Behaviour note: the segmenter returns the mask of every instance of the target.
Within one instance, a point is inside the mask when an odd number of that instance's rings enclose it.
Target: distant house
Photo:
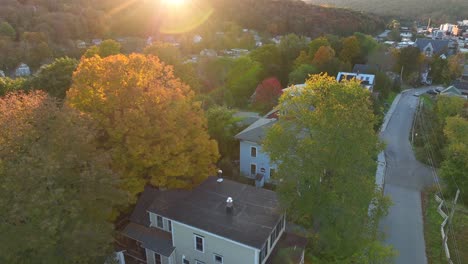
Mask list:
[[[375,81],[375,75],[371,74],[352,73],[348,72],[339,72],[336,78],[337,81],[340,82],[346,79],[347,80],[357,79],[361,82],[361,86],[372,92],[374,87]]]
[[[86,42],[81,40],[77,40],[79,41],[76,41],[76,47],[80,49],[85,49],[86,47]]]
[[[5,75],[4,71],[0,70],[0,77],[5,77]]]
[[[217,52],[215,50],[211,49],[204,49],[200,52],[200,56],[211,57],[215,57],[217,56]]]
[[[272,264],[277,254],[283,248],[295,249],[299,257],[288,263],[300,264],[304,263],[304,251],[307,241],[303,238],[285,232],[286,222],[285,214],[281,211],[276,193],[272,191],[216,177],[210,177],[192,190],[159,190],[148,186],[140,196],[128,223],[124,224],[117,241],[118,251],[123,251],[128,263],[170,264]]]
[[[462,95],[468,95],[468,65],[465,65],[464,68],[461,78],[460,78],[452,83],[452,85],[462,93]]]
[[[450,86],[448,87],[442,91],[440,93],[441,96],[445,96],[458,97],[462,98],[467,99],[467,96],[462,94],[462,92],[460,90],[453,86]]]
[[[101,44],[102,43],[102,39],[93,39],[92,41],[93,45],[96,45],[97,46]]]
[[[192,40],[194,44],[195,42],[196,44],[202,42],[203,38],[199,35],[195,35]]]
[[[431,57],[434,55],[448,55],[449,47],[449,40],[426,39],[424,39],[418,38],[417,40],[416,38],[415,44],[426,57]]]
[[[22,77],[31,75],[31,71],[29,66],[26,64],[25,63],[21,63],[16,69],[15,72],[15,76],[18,77]]]

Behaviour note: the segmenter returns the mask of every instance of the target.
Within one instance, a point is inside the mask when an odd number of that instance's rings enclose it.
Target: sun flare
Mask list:
[[[180,6],[184,5],[187,1],[188,0],[162,0],[163,3],[167,5],[176,6]]]

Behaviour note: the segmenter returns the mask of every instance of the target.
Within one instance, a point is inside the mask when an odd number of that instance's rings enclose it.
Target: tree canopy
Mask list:
[[[376,165],[374,160],[379,148],[378,138],[373,128],[376,118],[373,113],[369,92],[364,89],[355,81],[338,83],[334,78],[323,75],[313,75],[306,83],[306,87],[291,89],[280,98],[279,106],[281,115],[278,122],[269,130],[264,146],[273,161],[278,164],[277,178],[280,182],[277,189],[282,203],[293,220],[311,229],[316,233],[313,251],[331,262],[353,262],[366,255],[367,246],[378,241],[375,221],[385,210],[385,206],[379,207],[369,216],[368,207],[372,200],[381,198],[375,187],[375,173]]]
[[[40,90],[28,94],[22,93],[11,93],[0,99],[0,211],[0,263],[103,263],[105,256],[113,251],[113,209],[117,206],[124,206],[128,200],[126,194],[118,189],[119,179],[109,166],[110,159],[106,153],[96,148],[97,135],[92,120],[70,108],[58,106],[56,101]]]
[[[78,60],[66,57],[56,59],[50,64],[48,64],[42,67],[36,76],[32,80],[32,85],[35,89],[39,89],[43,90],[47,92],[52,96],[62,99],[65,98],[66,92],[70,88],[72,79],[72,75],[78,65]]]
[[[101,131],[102,148],[108,149],[112,154],[113,168],[123,173],[123,188],[134,194],[143,191],[143,186],[148,183],[161,187],[190,187],[202,181],[214,171],[214,164],[219,156],[216,142],[209,138],[205,116],[199,104],[194,101],[194,94],[188,87],[173,76],[172,68],[161,63],[157,57],[134,54],[127,56],[119,55],[102,58],[97,56],[82,60],[74,75],[72,87],[67,94],[67,104],[88,114],[97,121]]]

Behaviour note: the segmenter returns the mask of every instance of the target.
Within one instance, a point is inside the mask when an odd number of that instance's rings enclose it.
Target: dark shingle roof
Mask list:
[[[262,144],[261,143],[265,137],[268,130],[277,120],[276,118],[266,118],[264,117],[259,119],[248,127],[239,133],[235,136],[236,139],[248,141],[253,142],[260,144]]]
[[[157,196],[147,211],[156,213],[173,220],[229,239],[255,248],[260,249],[272,231],[279,220],[281,214],[276,193],[272,191],[264,189],[259,189],[252,186],[224,179],[220,184],[215,177],[210,177],[202,183],[202,184],[190,191],[186,191],[183,199],[176,199],[161,206],[161,201]],[[226,211],[226,199],[231,196],[234,201],[234,208],[232,213],[228,214]],[[170,193],[171,191],[162,191]]]
[[[355,64],[353,68],[352,72],[357,73],[370,73],[371,67],[370,65],[364,64]]]
[[[468,91],[468,81],[462,80],[455,80],[452,84],[452,86],[456,87],[457,89],[461,90],[462,93],[467,93]]]
[[[443,40],[423,39],[418,38],[417,40],[416,38],[415,45],[421,50],[419,51],[424,52],[424,50],[429,43],[431,43],[433,48],[433,51],[435,54],[446,53],[448,48],[449,42],[449,40]]]
[[[141,242],[143,247],[154,251],[166,257],[170,257],[175,248],[172,246],[171,235],[170,233],[153,228],[148,227],[134,223],[129,223],[122,232],[126,236],[135,240]]]

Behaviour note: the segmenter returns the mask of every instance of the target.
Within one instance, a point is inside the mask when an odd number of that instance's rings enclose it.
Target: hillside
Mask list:
[[[468,1],[464,0],[395,0],[391,1],[385,0],[303,0],[309,3],[321,5],[349,8],[354,10],[378,14],[389,17],[398,17],[405,20],[416,20],[426,21],[430,18],[434,21],[439,23],[448,22],[454,22],[457,20],[468,18]]]
[[[109,38],[132,37],[144,39],[151,35],[157,35],[162,24],[168,21],[172,10],[164,10],[164,5],[157,0],[1,0],[0,2],[0,69],[11,71],[22,61],[35,69],[52,58],[66,55],[78,58],[83,51],[76,48],[77,40],[89,41],[94,38]],[[189,9],[182,20],[198,11],[200,17],[205,16],[203,21],[195,26],[187,27],[178,33],[189,37],[202,32],[212,32],[221,31],[226,22],[234,22],[244,28],[248,28],[273,35],[293,33],[314,37],[324,34],[349,35],[355,32],[374,33],[382,29],[385,25],[380,17],[340,8],[330,8],[307,4],[301,1],[289,0],[193,0],[189,2],[196,8]],[[135,50],[130,48],[125,51]]]

